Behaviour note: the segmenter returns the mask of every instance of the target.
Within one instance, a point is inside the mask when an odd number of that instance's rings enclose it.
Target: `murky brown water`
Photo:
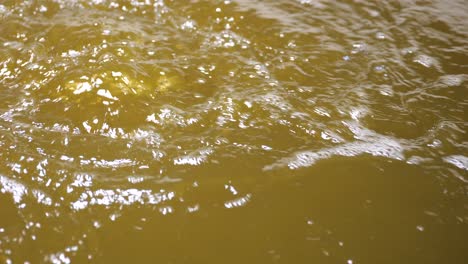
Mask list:
[[[312,0],[163,1],[51,0],[22,1],[0,0],[0,263],[454,263],[465,263],[468,257],[468,138],[466,134],[468,105],[468,8],[464,0],[336,1]]]

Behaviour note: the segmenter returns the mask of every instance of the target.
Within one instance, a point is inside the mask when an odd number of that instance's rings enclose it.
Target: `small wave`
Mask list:
[[[84,192],[80,195],[79,199],[71,203],[71,208],[77,211],[85,209],[89,206],[98,205],[102,206],[123,205],[141,204],[144,205],[154,205],[159,204],[165,201],[172,200],[175,196],[175,192],[166,192],[162,191],[158,192],[153,192],[152,190],[126,189],[118,189],[114,190],[110,189],[98,189],[100,190],[93,191],[89,190]]]
[[[468,157],[461,155],[453,155],[442,158],[444,161],[457,167],[460,169],[462,169],[468,171]]]
[[[326,148],[316,151],[311,150],[298,152],[290,157],[284,158],[270,165],[264,166],[263,171],[272,170],[278,168],[287,167],[290,169],[297,169],[314,165],[317,161],[328,159],[334,156],[352,157],[367,154],[377,157],[383,157],[396,160],[405,160],[404,148],[397,139],[380,135],[367,129],[354,125],[356,123],[351,123],[347,125],[355,134],[356,141],[342,144],[336,147]]]
[[[22,203],[24,197],[31,194],[38,203],[46,205],[52,205],[52,199],[48,195],[41,191],[36,189],[29,189],[21,183],[17,181],[4,176],[0,176],[0,188],[1,186],[0,192],[5,193],[10,193],[13,197],[13,201],[17,204]]]

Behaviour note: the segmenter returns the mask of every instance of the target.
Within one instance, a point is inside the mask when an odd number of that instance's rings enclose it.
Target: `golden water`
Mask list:
[[[465,263],[468,256],[468,139],[466,134],[468,102],[468,6],[464,0],[401,0],[381,1],[267,0],[185,1],[142,0],[122,1],[94,0],[47,0],[21,1],[5,0],[0,4],[0,263],[416,263]]]

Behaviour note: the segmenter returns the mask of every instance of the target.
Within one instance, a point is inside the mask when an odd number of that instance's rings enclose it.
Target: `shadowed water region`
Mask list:
[[[464,0],[394,0],[386,1],[264,0],[189,1],[149,0],[38,0],[24,1],[0,0],[0,263],[460,263],[466,263],[468,256],[468,138],[466,134],[468,98],[468,6]]]

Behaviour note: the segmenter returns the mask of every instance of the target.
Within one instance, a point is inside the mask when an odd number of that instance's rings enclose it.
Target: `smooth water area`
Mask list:
[[[2,0],[0,10],[0,263],[445,263],[466,263],[468,256],[468,113],[468,4],[462,0],[396,0],[386,1],[264,0],[188,1],[138,0],[38,0],[24,1]]]

